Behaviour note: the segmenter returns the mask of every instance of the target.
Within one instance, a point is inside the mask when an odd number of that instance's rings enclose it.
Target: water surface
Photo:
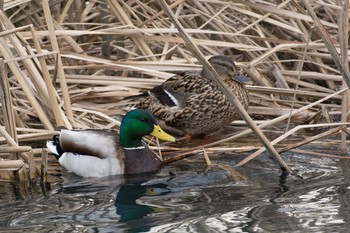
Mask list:
[[[181,161],[165,168],[156,174],[124,178],[118,176],[96,179],[84,179],[68,173],[51,177],[50,182],[44,185],[30,185],[26,183],[12,183],[0,182],[0,232],[171,232],[348,232],[350,219],[349,198],[350,187],[349,178],[349,163],[345,160],[339,160],[287,153],[284,157],[297,176],[283,175],[268,156],[262,156],[243,167],[235,170],[227,169],[235,163],[236,158],[227,156],[212,162],[226,165],[207,169],[202,161]]]

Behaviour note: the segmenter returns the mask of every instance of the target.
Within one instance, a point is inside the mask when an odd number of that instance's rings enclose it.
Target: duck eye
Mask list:
[[[147,122],[147,119],[145,118],[140,118],[140,121],[145,122]]]

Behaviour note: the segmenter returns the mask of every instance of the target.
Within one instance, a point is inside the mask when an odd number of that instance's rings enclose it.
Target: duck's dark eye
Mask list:
[[[147,122],[147,119],[145,118],[140,118],[140,121],[145,122]]]

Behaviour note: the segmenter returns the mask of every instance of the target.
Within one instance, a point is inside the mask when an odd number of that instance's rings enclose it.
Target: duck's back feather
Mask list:
[[[155,87],[149,91],[152,101],[152,97],[158,101],[161,105],[165,106],[172,107],[176,106],[181,108],[186,106],[185,101],[191,96],[195,94],[199,94],[211,89],[216,88],[213,83],[212,83],[207,79],[202,78],[197,72],[192,72],[190,73],[183,73],[181,77],[181,75],[176,75],[170,78],[160,85]],[[149,107],[150,102],[146,100],[142,101],[135,105],[136,108],[146,109],[150,110]]]
[[[101,159],[110,158],[116,158],[118,153],[117,148],[122,148],[119,144],[119,133],[115,130],[110,130],[102,129],[104,130],[92,129],[87,130],[62,130],[60,136],[60,144],[63,151],[67,152],[71,152],[83,155],[88,155],[97,157]]]

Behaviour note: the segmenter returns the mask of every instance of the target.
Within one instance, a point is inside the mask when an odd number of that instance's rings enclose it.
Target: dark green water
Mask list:
[[[165,168],[160,173],[150,176],[145,175],[124,179],[117,177],[111,177],[100,179],[83,179],[70,174],[55,177],[48,185],[31,187],[23,183],[0,183],[0,232],[201,232],[350,232],[350,201],[349,163],[345,161],[291,154],[283,157],[299,176],[287,176],[281,173],[266,156],[256,159],[245,166],[236,170],[234,176],[226,170],[218,168],[206,170],[204,164],[182,162]],[[212,161],[230,165],[234,164],[234,158],[221,156],[226,158]]]

